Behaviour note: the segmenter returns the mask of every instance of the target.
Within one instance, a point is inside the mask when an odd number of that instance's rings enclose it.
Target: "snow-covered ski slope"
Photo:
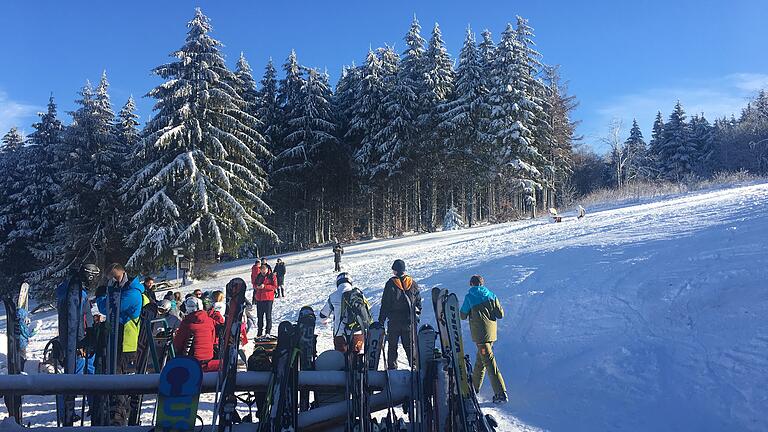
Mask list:
[[[375,316],[392,260],[402,258],[422,287],[443,286],[464,295],[471,274],[482,274],[505,308],[495,352],[508,387],[511,402],[499,409],[490,403],[492,394],[487,381],[481,393],[482,405],[500,420],[501,430],[606,431],[768,431],[768,184],[756,184],[676,196],[599,210],[589,209],[586,220],[567,219],[558,225],[542,219],[355,244],[345,247],[343,266],[372,301]],[[329,248],[284,255],[288,268],[286,291],[288,298],[276,300],[274,331],[282,318],[294,320],[301,305],[320,307],[333,288],[334,272]],[[250,262],[240,261],[223,266],[215,280],[196,282],[186,290],[222,288],[231,277],[249,278]],[[29,397],[29,421],[52,424],[52,398]],[[38,357],[46,340],[55,332],[55,316],[48,313],[40,324],[42,334],[30,344],[30,357]],[[318,326],[320,349],[331,348],[331,326]],[[435,321],[427,301],[423,321]],[[26,370],[36,369],[35,362],[29,362]],[[474,346],[467,344],[467,351],[474,355]],[[143,420],[152,418],[147,407]],[[0,418],[7,416],[2,406]]]

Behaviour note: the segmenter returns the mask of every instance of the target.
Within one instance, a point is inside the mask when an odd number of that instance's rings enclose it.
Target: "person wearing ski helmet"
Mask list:
[[[56,290],[58,321],[58,338],[63,347],[67,345],[68,335],[74,333],[76,339],[74,348],[76,352],[75,367],[74,371],[65,371],[65,373],[76,374],[83,374],[86,370],[89,375],[95,373],[94,360],[93,334],[92,330],[94,323],[88,298],[88,290],[94,286],[101,270],[93,263],[84,263],[77,268],[67,280],[58,285]],[[68,311],[70,306],[68,302],[70,289],[79,294],[79,303],[80,311],[76,329],[69,328]],[[75,396],[65,395],[65,400],[72,401]],[[78,419],[73,417],[73,423]]]
[[[324,306],[319,313],[322,323],[326,324],[333,323],[334,348],[338,351],[343,352],[347,352],[350,348],[348,345],[348,339],[351,338],[352,345],[350,349],[354,352],[360,352],[364,344],[364,337],[362,329],[351,328],[346,321],[355,321],[346,317],[344,304],[345,300],[353,291],[357,291],[362,296],[365,309],[364,313],[370,315],[368,303],[359,288],[354,287],[350,274],[346,272],[342,272],[337,275],[336,282],[337,289],[329,296]]]
[[[479,275],[473,275],[470,280],[470,288],[465,297],[460,312],[461,319],[468,319],[472,338],[477,347],[477,354],[472,373],[472,383],[477,393],[480,389],[487,370],[494,393],[493,402],[499,404],[508,402],[504,380],[498,367],[493,351],[493,345],[497,338],[497,320],[503,318],[504,314],[503,308],[495,294],[485,287],[484,278]]]
[[[422,306],[422,301],[418,285],[411,276],[406,273],[406,264],[402,259],[396,259],[392,266],[393,275],[385,284],[378,321],[383,324],[388,320],[387,337],[387,368],[396,370],[398,353],[397,347],[400,340],[410,365],[412,361],[412,331],[418,324]]]
[[[187,313],[176,332],[173,340],[173,344],[176,355],[188,355],[197,359],[200,363],[204,371],[208,372],[218,370],[219,364],[219,360],[214,358],[214,346],[216,338],[215,329],[215,323],[208,313],[204,310],[202,300],[192,296],[186,299],[184,303]]]

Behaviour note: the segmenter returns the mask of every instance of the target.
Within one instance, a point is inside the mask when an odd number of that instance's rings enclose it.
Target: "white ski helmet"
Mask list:
[[[203,302],[199,299],[193,296],[186,299],[184,303],[186,311],[186,313],[190,314],[199,310],[203,310]]]

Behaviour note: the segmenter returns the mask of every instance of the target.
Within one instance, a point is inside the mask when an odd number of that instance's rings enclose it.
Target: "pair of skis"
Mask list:
[[[64,298],[57,304],[59,323],[59,341],[64,352],[64,374],[75,374],[77,362],[77,346],[80,334],[80,323],[83,316],[81,295],[82,287],[81,282],[73,283],[69,280],[64,288]],[[73,426],[75,414],[75,396],[69,395],[56,395],[57,413],[57,422],[59,426]],[[87,362],[84,366],[84,373],[87,368]]]
[[[296,324],[286,321],[281,322],[278,327],[277,345],[273,353],[273,368],[262,412],[260,412],[259,432],[293,432],[297,430],[298,410],[309,409],[309,392],[304,392],[300,395],[298,391],[298,369],[313,370],[316,350],[316,341],[314,332],[315,324],[315,315],[312,307],[306,306],[300,310],[298,319]]]
[[[449,377],[449,408],[450,416],[448,420],[453,425],[452,430],[460,430],[470,432],[494,432],[497,424],[491,415],[483,415],[469,376],[469,362],[464,352],[460,313],[458,298],[455,293],[449,293],[446,289],[433,288],[432,293],[433,305],[438,326],[443,355],[447,362],[447,369]]]
[[[5,306],[6,316],[7,352],[7,370],[9,375],[15,375],[21,373],[21,366],[22,362],[20,348],[20,323],[18,322],[17,305],[11,298],[4,298],[3,302]],[[22,424],[22,413],[21,396],[7,393],[4,397],[9,410],[9,415],[15,418],[18,424]],[[19,303],[23,302],[20,296]]]
[[[224,336],[219,348],[220,358],[217,391],[217,398],[214,411],[213,425],[217,425],[218,416],[218,431],[223,432],[228,429],[232,430],[232,425],[241,421],[236,411],[237,399],[235,395],[236,377],[238,362],[238,355],[243,313],[244,313],[246,282],[240,278],[234,278],[226,285],[226,297],[228,302]]]

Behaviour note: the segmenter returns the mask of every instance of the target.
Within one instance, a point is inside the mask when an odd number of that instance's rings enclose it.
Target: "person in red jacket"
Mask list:
[[[272,306],[274,301],[277,284],[276,276],[267,265],[262,264],[257,273],[252,270],[252,282],[254,290],[253,301],[257,309],[257,318],[258,336],[265,334],[271,334],[272,322]],[[262,330],[266,330],[263,334]]]
[[[177,355],[190,355],[196,358],[201,364],[203,371],[209,372],[218,370],[219,364],[219,360],[214,358],[214,346],[216,337],[215,322],[204,308],[201,300],[193,296],[187,299],[184,303],[187,311],[186,315],[179,326],[173,341],[174,348]]]

